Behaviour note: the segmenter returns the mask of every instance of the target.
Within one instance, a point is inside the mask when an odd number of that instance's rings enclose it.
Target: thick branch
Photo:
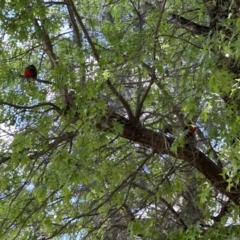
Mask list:
[[[187,143],[184,147],[178,148],[177,154],[171,151],[171,146],[174,140],[173,138],[164,135],[153,131],[144,127],[138,125],[134,125],[125,118],[115,114],[113,114],[107,119],[103,119],[103,122],[98,124],[98,127],[102,128],[103,124],[107,124],[111,129],[112,122],[116,121],[122,124],[123,128],[122,137],[134,142],[144,145],[150,148],[155,152],[161,154],[167,154],[176,158],[181,159],[189,163],[198,170],[211,182],[214,187],[227,196],[237,205],[239,205],[240,190],[240,186],[230,189],[230,191],[227,190],[228,182],[223,178],[222,173],[222,169],[214,162],[202,152],[196,148],[191,146],[190,147]]]
[[[80,49],[82,48],[81,35],[78,28],[75,17],[74,18],[74,14],[71,7],[67,4],[67,8],[69,13],[69,16],[73,30],[74,35],[74,39],[77,45]]]
[[[50,60],[53,67],[55,67],[57,63],[57,58],[53,50],[53,47],[49,36],[45,30],[43,24],[41,27],[39,24],[37,19],[35,19],[35,26],[37,30],[38,31],[42,33],[42,39],[43,45]]]
[[[205,35],[209,34],[210,30],[210,27],[203,26],[195,23],[185,18],[175,14],[170,14],[167,19],[168,21],[168,22],[172,23],[178,28],[182,28],[186,29],[189,33],[194,34],[201,35]]]

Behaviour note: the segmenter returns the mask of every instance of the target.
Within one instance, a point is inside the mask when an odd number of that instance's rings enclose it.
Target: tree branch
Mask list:
[[[100,59],[100,58],[98,53],[92,40],[84,24],[83,23],[82,19],[78,13],[78,12],[72,0],[65,0],[66,4],[70,5],[69,6],[69,7],[74,14],[78,23],[80,26],[90,46],[93,52],[93,54],[95,58],[97,61],[98,63]]]
[[[185,18],[175,14],[170,14],[167,19],[167,21],[175,25],[175,27],[179,28],[183,28],[188,31],[188,32],[192,34],[203,35],[208,35],[210,31],[210,27],[208,27],[201,25],[195,23]]]
[[[217,190],[229,197],[229,199],[239,206],[240,190],[240,186],[233,187],[229,190],[227,189],[229,185],[226,178],[224,179],[222,175],[222,169],[214,162],[202,152],[196,148],[187,144],[183,147],[179,147],[176,153],[171,150],[171,146],[175,139],[166,136],[161,133],[158,133],[139,125],[135,125],[125,118],[114,113],[107,118],[103,118],[101,123],[100,121],[97,126],[98,127],[104,130],[106,123],[111,129],[113,120],[119,122],[123,127],[122,137],[129,140],[143,145],[148,147],[153,150],[153,152],[160,154],[167,154],[176,158],[181,159],[189,163],[206,177]]]
[[[16,105],[14,104],[2,101],[0,101],[0,105],[5,105],[18,109],[26,109],[24,110],[32,109],[44,106],[52,106],[54,109],[55,110],[59,113],[60,113],[61,115],[62,111],[59,107],[54,104],[50,102],[40,103],[35,105],[29,106]]]
[[[69,16],[73,30],[74,35],[74,39],[77,45],[81,50],[82,47],[81,36],[77,25],[76,20],[74,16],[73,10],[72,10],[73,8],[68,4],[66,4],[67,6],[68,11],[69,15]]]
[[[143,94],[142,98],[139,103],[137,107],[136,114],[136,118],[139,119],[141,114],[144,102],[150,90],[152,85],[156,79],[155,70],[155,68],[152,68],[143,62],[142,61],[142,65],[146,68],[147,68],[148,72],[151,77],[151,79],[149,84],[147,88]]]
[[[53,50],[53,47],[49,36],[46,32],[43,25],[41,27],[39,24],[37,19],[35,19],[35,24],[36,30],[41,32],[42,34],[42,39],[43,45],[46,51],[47,55],[48,55],[52,65],[52,67],[55,67],[57,63],[57,58]]]
[[[110,80],[108,78],[106,82],[108,86],[118,99],[121,103],[125,109],[126,111],[130,122],[134,123],[138,123],[139,121],[139,119],[135,117],[128,103],[125,99],[115,88],[112,84]]]
[[[71,141],[75,136],[76,138],[77,134],[76,132],[67,132],[62,135],[58,137],[57,137],[53,142],[51,138],[51,140],[52,142],[48,144],[48,147],[47,145],[46,150],[43,150],[39,152],[35,152],[35,153],[30,155],[30,159],[35,159],[40,157],[47,153],[49,150],[53,150],[57,148],[59,145],[61,143],[65,141]]]
[[[57,66],[58,62],[57,56],[56,55],[53,50],[53,46],[50,39],[49,34],[45,31],[43,23],[42,22],[42,26],[40,26],[37,19],[35,19],[35,25],[38,31],[41,31],[42,35],[42,39],[43,45],[45,48],[47,55],[48,55],[51,62],[53,68]],[[63,103],[66,105],[74,106],[73,101],[73,100],[71,96],[69,96],[68,91],[67,85],[65,84],[59,91],[60,94],[62,98]]]
[[[76,8],[72,0],[65,0],[65,1],[67,5],[68,3],[69,7],[74,14],[78,23],[82,29],[87,40],[93,52],[93,54],[98,63],[99,63],[100,59],[100,57],[90,36],[84,24],[83,23],[82,19],[78,13]],[[135,123],[137,121],[128,103],[125,99],[114,87],[109,79],[106,82],[109,87],[114,94],[115,94],[126,110],[130,121],[134,122]]]
[[[35,78],[31,78],[30,77],[31,81],[36,81],[40,83],[48,84],[52,85],[53,83],[51,81],[43,80]],[[23,76],[25,75],[20,75],[21,78],[28,80],[30,78],[25,76]]]

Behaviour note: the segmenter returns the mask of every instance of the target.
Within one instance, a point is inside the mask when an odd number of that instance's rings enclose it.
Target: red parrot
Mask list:
[[[37,78],[37,71],[35,66],[34,65],[30,65],[26,67],[24,71],[24,76],[28,78]]]
[[[186,138],[191,139],[195,138],[194,137],[194,135],[197,129],[197,126],[195,125],[188,125],[190,126],[185,126],[185,128],[184,129],[189,131],[186,133]]]

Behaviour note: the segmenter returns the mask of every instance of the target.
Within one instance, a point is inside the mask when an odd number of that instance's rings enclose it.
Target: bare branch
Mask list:
[[[49,84],[51,84],[52,86],[53,83],[49,81],[45,80],[43,80],[35,78],[31,78],[30,77],[31,81],[36,81],[40,83]],[[25,75],[20,75],[20,77],[24,79],[29,80],[29,77],[23,76]]]
[[[63,2],[58,1],[60,2],[50,1],[43,1],[43,4],[45,4],[49,6],[56,5],[64,5],[67,3]]]
[[[54,110],[55,110],[59,113],[60,113],[61,115],[62,111],[59,107],[52,103],[51,102],[39,103],[35,105],[29,106],[16,105],[14,104],[2,101],[0,101],[0,105],[5,105],[18,109],[25,109],[25,110],[38,108],[44,106],[52,106]]]

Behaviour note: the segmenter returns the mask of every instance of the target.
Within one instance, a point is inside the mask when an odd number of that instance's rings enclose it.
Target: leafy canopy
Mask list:
[[[239,54],[239,3],[232,1],[145,1],[141,0],[101,1],[68,0],[60,1],[1,1],[0,24],[1,37],[0,54],[0,80],[2,88],[0,99],[1,138],[0,142],[1,184],[0,239],[205,239],[239,237],[239,199],[240,195],[239,178],[239,108]],[[25,67],[33,63],[38,71],[38,79],[29,79],[22,75]],[[186,130],[191,123],[197,125],[198,129],[190,139]],[[168,132],[164,130],[166,126],[173,131]]]

